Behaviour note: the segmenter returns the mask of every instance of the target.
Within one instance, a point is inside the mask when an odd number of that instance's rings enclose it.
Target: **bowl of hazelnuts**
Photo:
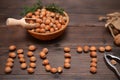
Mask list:
[[[27,30],[33,37],[38,39],[41,40],[51,40],[56,38],[63,34],[63,33],[67,27],[67,26],[69,22],[69,17],[67,13],[61,8],[54,4],[51,4],[43,7],[39,6],[40,7],[36,8],[36,10],[30,12],[30,10],[26,15],[25,13],[25,18],[31,18],[34,20],[29,19],[25,21],[30,24],[34,24],[35,23],[37,27]]]

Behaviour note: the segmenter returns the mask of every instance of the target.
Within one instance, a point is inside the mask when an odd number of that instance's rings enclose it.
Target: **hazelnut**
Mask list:
[[[55,68],[51,68],[50,72],[51,70],[51,73],[56,73],[57,71],[57,69]]]
[[[90,67],[90,72],[92,73],[96,73],[97,72],[97,68],[95,67]]]
[[[65,53],[64,56],[66,58],[71,58],[71,54],[69,53]]]
[[[29,65],[31,68],[35,68],[36,67],[36,63],[31,62]]]
[[[28,58],[29,57],[33,56],[33,52],[32,51],[28,51],[27,54]]]
[[[48,59],[44,59],[46,60],[43,60],[42,64],[44,65],[48,65],[49,63]]]
[[[8,62],[7,61],[6,66],[11,67],[13,67],[13,63],[12,62]]]
[[[77,52],[80,53],[82,53],[83,50],[81,46],[78,46],[77,48]]]
[[[90,52],[90,56],[93,57],[97,57],[97,53],[95,51],[91,51],[93,52]]]
[[[24,55],[22,54],[18,54],[18,58],[24,58]]]
[[[13,58],[9,58],[8,57],[7,62],[14,62],[14,59]]]
[[[64,63],[64,68],[68,69],[68,67],[69,69],[71,65],[69,64],[71,63]]]
[[[9,50],[12,51],[16,50],[16,46],[15,45],[11,45],[10,47],[9,45]]]
[[[65,58],[64,64],[65,63],[70,63],[71,61],[71,59],[69,58]]]
[[[12,71],[11,67],[7,66],[6,68],[5,66],[5,73],[10,73]]]
[[[30,73],[34,73],[34,68],[29,68],[27,69],[28,73],[32,74]]]
[[[118,64],[117,63],[113,58],[112,60],[109,61],[114,65]]]
[[[15,58],[16,57],[16,53],[14,52],[10,52],[9,55],[10,58]]]
[[[46,65],[45,67],[46,71],[50,71],[51,70],[51,66],[50,65]]]
[[[25,61],[26,63],[25,58],[23,58],[23,57],[19,59],[20,64],[21,63],[25,63]]]
[[[31,58],[30,56],[30,61],[32,62],[36,62],[36,57],[32,56]]]
[[[114,43],[119,46],[120,46],[120,34],[119,34],[115,36],[114,39]]]
[[[48,48],[43,48],[42,52],[46,53],[47,55],[48,51]]]
[[[64,47],[64,52],[68,52],[66,53],[70,52],[70,48],[68,47]]]
[[[94,46],[91,46],[90,49],[90,51],[96,51],[98,49]]]
[[[103,47],[99,47],[99,51],[101,52],[105,52],[105,48]]]
[[[62,73],[63,72],[63,68],[62,67],[58,67],[57,69],[58,73]]]
[[[97,63],[95,62],[91,62],[90,65],[90,67],[97,67]]]
[[[19,54],[23,53],[23,49],[18,49],[17,52]]]
[[[91,62],[93,62],[97,63],[98,59],[97,61],[97,58],[93,58],[92,57]]]
[[[20,69],[26,69],[27,68],[27,64],[26,63],[22,63],[20,67],[22,68]]]
[[[36,50],[36,46],[35,45],[31,45],[27,48],[31,51],[32,51]]]
[[[105,46],[105,50],[107,51],[111,51],[112,49],[112,47],[110,46]]]
[[[44,52],[40,52],[39,56],[40,54],[40,58],[45,59],[46,58],[46,54]]]
[[[89,46],[84,46],[83,49],[84,52],[87,53],[89,52]]]

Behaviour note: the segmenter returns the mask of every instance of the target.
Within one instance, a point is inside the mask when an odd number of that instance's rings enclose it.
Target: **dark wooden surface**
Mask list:
[[[90,74],[89,69],[90,59],[89,54],[81,53],[83,54],[77,54],[76,51],[76,47],[79,45],[83,45],[81,46],[87,45],[92,46],[90,45],[94,45],[97,47],[101,46],[110,45],[114,48],[113,49],[112,53],[115,55],[120,57],[120,48],[114,45],[112,36],[110,34],[104,27],[104,23],[99,22],[98,20],[98,16],[103,15],[107,13],[118,11],[120,11],[120,0],[74,0],[76,1],[70,0],[42,0],[43,4],[48,4],[53,2],[61,6],[66,10],[70,17],[70,22],[67,29],[64,34],[60,37],[54,40],[45,42],[44,41],[40,41],[30,36],[25,30],[20,27],[7,27],[5,24],[6,19],[9,17],[17,18],[19,19],[21,18],[20,13],[25,5],[29,6],[36,2],[35,0],[0,0],[0,80],[119,80],[115,74],[111,71],[105,63],[103,57],[103,53],[98,53],[98,66],[97,71],[99,71],[95,74]],[[24,48],[24,52],[25,56],[28,50],[29,49],[27,49],[30,44],[33,44],[37,46],[37,49],[34,53],[37,58],[37,66],[35,70],[35,73],[31,75],[26,72],[28,71],[24,70],[21,70],[18,58],[15,59],[14,67],[12,73],[10,74],[6,74],[4,73],[5,63],[8,56],[9,51],[8,50],[8,46],[12,44],[16,44],[17,48]],[[71,48],[72,60],[71,64],[71,68],[67,70],[65,68],[63,73],[61,74],[52,74],[45,71],[43,66],[42,65],[42,60],[39,58],[38,54],[42,49],[42,48],[46,47],[50,50],[48,56],[52,66],[56,67],[62,65],[63,65],[64,59],[64,55],[63,48],[64,46],[68,46]],[[27,62],[29,63],[29,59],[26,55]],[[120,70],[120,67],[117,68]]]

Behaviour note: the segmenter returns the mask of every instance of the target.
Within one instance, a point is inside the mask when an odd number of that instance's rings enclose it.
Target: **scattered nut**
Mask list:
[[[28,51],[27,54],[28,58],[29,57],[33,56],[33,52],[32,51]]]
[[[118,64],[117,63],[113,58],[112,60],[109,61],[114,65]]]
[[[119,34],[115,36],[114,39],[114,43],[118,46],[120,46],[120,34]]]
[[[8,57],[7,62],[12,62],[13,64],[14,60],[13,58],[9,58]]]
[[[50,72],[51,70],[51,73],[54,73],[54,75],[57,71],[57,69],[55,68],[51,68]]]
[[[106,46],[105,49],[107,51],[111,51],[112,49],[112,47],[110,46]]]
[[[90,52],[90,56],[93,57],[97,57],[97,53],[95,51],[91,51],[93,52]]]
[[[69,53],[70,52],[70,48],[68,47],[64,47],[64,52]]]
[[[27,64],[26,63],[22,63],[20,67],[22,68],[20,69],[26,69],[27,68]]]
[[[97,58],[93,58],[92,57],[91,62],[93,62],[97,63],[98,59],[97,61]]]
[[[28,73],[32,74],[33,72],[34,74],[34,68],[29,68],[27,69]]]
[[[95,73],[97,72],[97,68],[95,67],[90,67],[90,72],[94,74]]]
[[[45,59],[46,58],[46,54],[44,52],[40,52],[40,54],[39,52],[40,58]]]
[[[15,58],[16,57],[16,53],[14,52],[10,52],[9,55],[10,58]]]
[[[35,45],[31,45],[27,48],[31,51],[32,51],[36,50],[36,46]]]
[[[46,65],[45,67],[46,71],[50,71],[51,70],[51,66],[50,65]]]
[[[35,68],[36,67],[36,63],[32,62],[28,65],[32,68]]]
[[[69,53],[65,53],[64,56],[66,58],[71,58],[71,54]]]
[[[98,49],[94,46],[91,46],[90,49],[90,51],[96,51]]]
[[[49,63],[48,59],[44,59],[46,60],[43,60],[42,64],[44,65],[48,65]]]
[[[10,73],[12,71],[11,67],[7,67],[9,66],[5,67],[5,73]]]
[[[42,52],[46,53],[47,55],[48,51],[48,48],[43,48]]]
[[[84,46],[83,49],[84,52],[87,53],[89,52],[89,46]]]
[[[91,62],[90,67],[97,67],[97,63],[95,62]]]
[[[19,57],[19,62],[21,63],[25,63],[25,61],[26,63],[25,58],[21,57],[20,59]]]
[[[69,58],[65,58],[64,64],[65,63],[70,63],[71,61],[71,59]]]
[[[30,61],[32,62],[36,62],[36,57],[32,56],[31,58],[30,56]]]
[[[71,65],[69,64],[71,63],[64,63],[64,68],[68,69],[68,67],[69,69]]]
[[[18,54],[18,58],[24,58],[24,55],[22,54]]]
[[[105,48],[103,47],[99,47],[99,51],[101,52],[105,52]]]
[[[7,61],[6,66],[11,67],[13,67],[13,63],[12,62],[8,62]]]
[[[77,52],[80,53],[82,53],[83,50],[81,46],[78,46],[77,48]]]
[[[23,53],[24,50],[22,49],[18,49],[17,52],[19,54]]]
[[[62,67],[58,67],[57,69],[58,73],[62,73],[63,72],[63,68]]]
[[[16,50],[16,46],[15,45],[11,45],[10,47],[9,45],[9,50],[12,51]]]

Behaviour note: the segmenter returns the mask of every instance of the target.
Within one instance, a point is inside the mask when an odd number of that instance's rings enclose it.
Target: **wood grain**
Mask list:
[[[7,27],[5,24],[6,19],[9,17],[18,18],[19,20],[22,16],[19,15],[25,5],[29,6],[35,3],[37,1],[33,0],[10,0],[12,1],[6,0],[1,0],[0,3],[0,55],[0,80],[119,80],[117,76],[111,71],[104,61],[103,56],[104,53],[101,53],[97,51],[98,55],[98,63],[97,74],[92,74],[89,72],[90,58],[89,53],[85,54],[86,53],[78,54],[76,51],[76,47],[79,45],[83,46],[86,45],[90,45],[88,46],[95,45],[97,48],[101,46],[111,45],[113,49],[112,53],[117,56],[120,57],[120,48],[115,45],[114,45],[112,36],[110,34],[108,30],[104,27],[104,23],[98,21],[98,17],[107,13],[113,12],[116,11],[120,11],[120,0],[74,0],[76,1],[70,0],[44,0],[42,1],[45,5],[50,3],[53,2],[63,7],[68,13],[70,17],[70,22],[67,29],[66,30],[63,35],[56,39],[51,41],[41,41],[34,38],[30,35],[28,34],[26,30],[20,27],[21,26]],[[26,70],[21,70],[20,67],[19,59],[17,58],[16,57],[12,73],[8,74],[4,73],[5,64],[8,57],[9,49],[8,51],[8,46],[12,45],[13,44],[17,45],[17,49],[22,48],[24,49],[24,54],[26,58],[27,63],[29,63],[29,59],[26,54],[28,51],[28,46],[32,44],[33,44],[38,47],[34,54],[37,59],[37,66],[34,74],[28,74]],[[71,67],[70,69],[64,69],[63,73],[61,74],[52,74],[48,72],[45,71],[43,66],[42,65],[42,61],[39,57],[39,53],[42,49],[42,48],[46,47],[49,49],[48,58],[49,59],[52,66],[56,67],[60,66],[64,64],[64,55],[63,48],[68,45],[71,49],[72,58]],[[120,70],[120,67],[117,68]]]

